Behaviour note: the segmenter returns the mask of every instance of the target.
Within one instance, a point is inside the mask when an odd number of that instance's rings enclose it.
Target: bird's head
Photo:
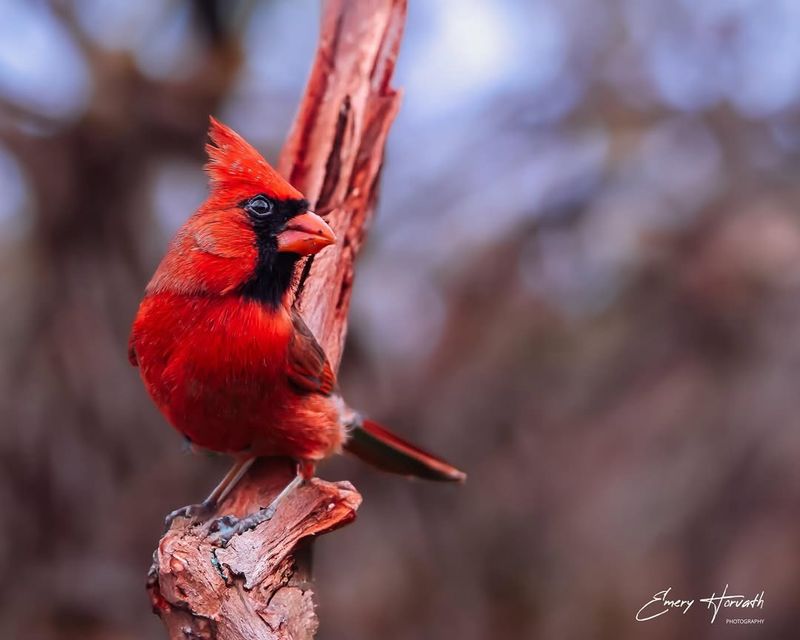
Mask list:
[[[322,218],[309,210],[309,204],[301,194],[273,169],[255,149],[233,130],[211,118],[207,151],[209,159],[206,169],[210,178],[209,197],[181,228],[148,287],[148,291],[170,290],[181,293],[226,294],[237,293],[274,306],[284,301],[292,280],[297,260],[302,256],[315,254],[336,241],[334,232]]]

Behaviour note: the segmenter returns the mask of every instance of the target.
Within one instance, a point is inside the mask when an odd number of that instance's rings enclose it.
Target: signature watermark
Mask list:
[[[707,610],[712,611],[709,622],[714,623],[721,609],[725,609],[727,613],[734,613],[730,609],[764,609],[764,590],[751,597],[740,594],[729,594],[729,585],[726,584],[724,589],[720,595],[715,592],[706,598],[692,599],[676,598],[671,595],[672,587],[655,593],[649,601],[642,606],[636,614],[636,621],[643,622],[654,619],[678,609],[684,616],[698,601],[698,606],[705,604]],[[764,620],[760,618],[726,618],[726,624],[763,624]]]

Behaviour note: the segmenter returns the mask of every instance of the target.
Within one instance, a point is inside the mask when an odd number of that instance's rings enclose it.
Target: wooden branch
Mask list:
[[[296,303],[334,366],[338,368],[344,344],[355,259],[373,214],[386,137],[399,105],[399,93],[390,86],[406,14],[406,0],[328,0],[324,5],[320,42],[299,112],[281,156],[279,168],[327,219],[337,234],[338,244],[306,262],[299,277]],[[235,538],[224,549],[216,545],[206,525],[195,525],[179,517],[159,542],[147,586],[155,612],[163,619],[170,639],[203,638],[226,640],[260,639],[304,640],[314,637],[317,626],[310,589],[310,538],[351,522],[362,498],[348,482],[330,483],[317,479],[285,498],[273,519]],[[289,460],[259,460],[220,506],[213,518],[228,514],[240,517],[269,504],[295,473]]]
[[[338,243],[314,258],[309,275],[296,302],[309,326],[324,348],[335,370],[342,356],[353,276],[353,264],[373,214],[385,142],[392,122],[399,108],[400,94],[390,86],[406,16],[406,0],[331,0],[325,5],[320,42],[304,99],[280,159],[279,169],[315,206],[337,233]]]
[[[352,521],[362,498],[349,483],[328,483],[314,478],[311,485],[301,487],[284,501],[273,519],[251,531],[236,537],[224,548],[219,547],[210,535],[207,526],[199,526],[179,517],[159,543],[149,575],[148,586],[154,610],[163,620],[171,639],[202,638],[226,640],[253,639],[281,639],[304,640],[313,637],[317,625],[305,571],[296,571],[295,554],[298,543],[305,538],[329,531]],[[211,519],[224,515],[241,517],[270,502],[295,474],[291,460],[261,460],[221,505]]]

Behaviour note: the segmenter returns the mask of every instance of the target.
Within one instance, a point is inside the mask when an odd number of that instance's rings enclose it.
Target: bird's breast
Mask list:
[[[221,451],[238,451],[249,447],[254,433],[283,411],[288,401],[285,373],[288,347],[292,326],[288,312],[284,308],[272,309],[254,301],[235,296],[215,297],[186,296],[161,293],[145,298],[133,327],[132,344],[145,384],[158,405],[173,425],[199,446]]]

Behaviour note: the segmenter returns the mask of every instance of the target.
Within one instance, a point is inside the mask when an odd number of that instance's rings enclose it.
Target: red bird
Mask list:
[[[435,480],[464,481],[465,475],[453,466],[413,446],[348,408],[338,391],[335,376],[323,350],[289,300],[296,266],[300,257],[315,254],[336,241],[332,229],[309,208],[302,194],[290,185],[241,136],[212,118],[208,143],[210,196],[180,229],[146,289],[132,329],[129,346],[130,363],[138,367],[147,390],[168,421],[196,447],[232,455],[237,462],[204,503],[176,511],[172,515],[196,516],[213,509],[258,456],[287,456],[298,462],[298,477],[279,497],[313,474],[316,462],[344,449],[388,471]],[[270,517],[277,500],[261,519]]]

